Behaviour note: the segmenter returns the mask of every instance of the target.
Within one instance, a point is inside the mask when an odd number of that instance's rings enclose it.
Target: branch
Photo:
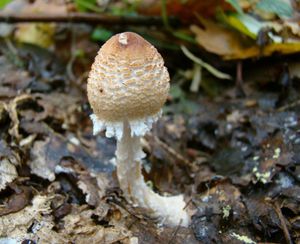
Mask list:
[[[0,22],[12,23],[25,22],[58,22],[87,23],[92,24],[115,25],[133,25],[154,26],[163,27],[163,21],[161,17],[135,16],[116,16],[104,14],[84,13],[79,13],[57,14],[6,14],[0,12]],[[169,21],[173,25],[178,24],[178,20],[171,17]]]

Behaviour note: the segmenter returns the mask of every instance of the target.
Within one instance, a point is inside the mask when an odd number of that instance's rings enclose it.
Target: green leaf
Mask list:
[[[243,14],[243,11],[238,2],[238,0],[226,0],[227,3],[231,4],[231,5],[239,14]]]
[[[95,28],[91,36],[92,40],[96,41],[100,41],[104,42],[108,40],[113,34],[113,32],[109,30],[102,28]]]
[[[188,114],[192,114],[196,112],[199,108],[198,104],[194,102],[187,99],[183,99],[185,100],[181,100],[179,109],[185,113]]]
[[[124,0],[120,1],[124,4],[120,5],[111,5],[113,6],[109,7],[109,11],[112,15],[121,16],[136,16],[138,15],[137,10],[141,2],[140,0]]]
[[[84,50],[79,48],[74,51],[74,56],[77,58],[83,58],[85,54]]]
[[[173,36],[174,36],[182,40],[195,44],[197,43],[194,37],[191,36],[179,30],[180,31],[173,31]]]
[[[228,13],[224,13],[223,11],[219,11],[217,14],[217,18],[220,22],[225,23],[242,33],[246,35],[255,40],[256,40],[259,30],[263,27],[262,24],[248,14]]]
[[[161,14],[164,25],[167,29],[170,28],[168,17],[167,10],[167,4],[166,0],[161,0]]]
[[[220,12],[218,18],[224,23],[226,23],[240,32],[248,36],[254,40],[256,40],[259,32],[262,29],[266,27],[272,27],[272,22],[261,22],[252,17],[251,15],[247,14],[243,14],[241,15],[237,13],[232,13],[228,14],[222,13]],[[272,41],[276,43],[281,43],[283,39],[279,36],[275,34],[269,34],[269,36],[272,40]]]
[[[250,36],[248,33],[248,36],[254,38],[252,39],[256,39],[259,32],[265,25],[263,22],[260,22],[250,15],[248,14],[244,14],[242,15],[236,15],[237,20],[239,20],[247,29],[250,34],[251,32]],[[245,32],[243,33],[247,35],[247,33]],[[241,29],[240,31],[242,32]]]
[[[198,104],[186,98],[186,94],[178,84],[172,84],[170,88],[170,93],[173,99],[175,99],[178,101],[175,101],[171,104],[167,106],[164,106],[164,112],[168,113],[171,112],[176,112],[176,113],[180,112],[188,114],[192,114],[196,112],[198,109]]]
[[[104,11],[96,5],[97,1],[98,0],[74,0],[75,3],[78,10],[84,12],[91,11],[98,12],[100,13]]]
[[[293,13],[293,9],[292,9],[291,5],[290,5],[282,0],[261,0],[258,4],[257,2],[256,8],[257,8],[264,11],[277,14],[280,17],[291,17]]]
[[[185,95],[180,86],[176,84],[172,85],[170,89],[170,93],[173,99],[184,99],[185,97]]]
[[[13,0],[0,0],[0,9],[3,9],[6,5],[12,1]]]

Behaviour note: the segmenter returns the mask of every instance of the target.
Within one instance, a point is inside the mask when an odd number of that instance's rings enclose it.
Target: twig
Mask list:
[[[9,38],[5,37],[4,40],[5,43],[9,50],[13,55],[18,56],[18,51]]]
[[[289,104],[283,106],[277,109],[279,112],[285,111],[292,108],[297,106],[300,105],[300,100],[297,100]]]
[[[179,162],[184,163],[182,164],[190,167],[193,167],[193,163],[186,159],[180,154],[178,153],[171,147],[162,141],[156,136],[153,136],[154,141],[165,150],[171,155],[176,158]]]
[[[73,72],[73,65],[76,59],[75,50],[75,45],[76,35],[74,29],[74,27],[71,22],[70,25],[71,23],[71,29],[70,27],[71,33],[71,46],[70,48],[71,56],[67,65],[66,69],[69,80],[74,81],[76,80],[76,78]]]
[[[178,224],[175,230],[172,234],[172,236],[170,240],[169,239],[168,244],[170,244],[174,243],[174,240],[180,228],[180,225],[182,221],[182,218],[179,224]]]
[[[195,63],[194,65],[193,74],[194,72],[193,77],[193,78],[192,82],[190,86],[190,91],[196,93],[199,91],[200,86],[202,79],[202,69],[201,65]]]
[[[56,14],[10,14],[0,13],[0,22],[12,23],[25,22],[62,22],[83,23],[83,22],[92,24],[117,25],[133,25],[154,26],[163,27],[163,21],[161,17],[151,16],[152,17],[144,16],[116,16],[104,14],[84,13],[78,13]],[[172,25],[178,24],[178,20],[174,18],[170,18],[169,21]]]
[[[243,86],[243,68],[242,61],[238,61],[237,63],[236,72],[236,88],[237,96],[240,97],[245,97],[245,94]]]
[[[281,224],[284,234],[285,238],[287,243],[291,244],[293,243],[290,236],[286,223],[284,216],[283,217],[279,204],[278,206],[278,202],[274,202],[274,204],[275,210],[280,220]]]

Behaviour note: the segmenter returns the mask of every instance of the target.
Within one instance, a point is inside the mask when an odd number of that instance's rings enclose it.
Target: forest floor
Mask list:
[[[189,209],[193,216],[189,227],[159,227],[155,221],[145,216],[143,209],[135,208],[126,202],[119,188],[112,159],[116,150],[115,140],[106,138],[103,133],[93,137],[90,116],[92,112],[86,96],[86,80],[91,65],[100,45],[90,39],[91,26],[82,24],[58,24],[61,31],[55,42],[55,47],[48,49],[28,44],[19,44],[3,37],[0,43],[0,243],[188,243],[300,243],[300,62],[297,56],[283,56],[245,61],[242,66],[233,61],[226,63],[214,57],[214,62],[234,76],[238,65],[243,90],[232,81],[212,80],[202,84],[196,93],[189,90],[190,82],[182,74],[189,66],[189,61],[180,50],[161,49],[171,76],[171,91],[162,117],[142,142],[147,156],[143,162],[145,178],[156,192],[175,195],[183,193]]]

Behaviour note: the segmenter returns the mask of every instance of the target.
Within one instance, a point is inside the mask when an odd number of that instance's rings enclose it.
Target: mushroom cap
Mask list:
[[[113,122],[129,121],[141,119],[157,114],[161,109],[166,100],[169,89],[169,75],[167,69],[164,65],[163,59],[156,49],[147,41],[137,34],[130,32],[125,32],[113,36],[102,46],[97,55],[90,71],[87,86],[87,92],[88,98],[94,113],[99,120]]]

